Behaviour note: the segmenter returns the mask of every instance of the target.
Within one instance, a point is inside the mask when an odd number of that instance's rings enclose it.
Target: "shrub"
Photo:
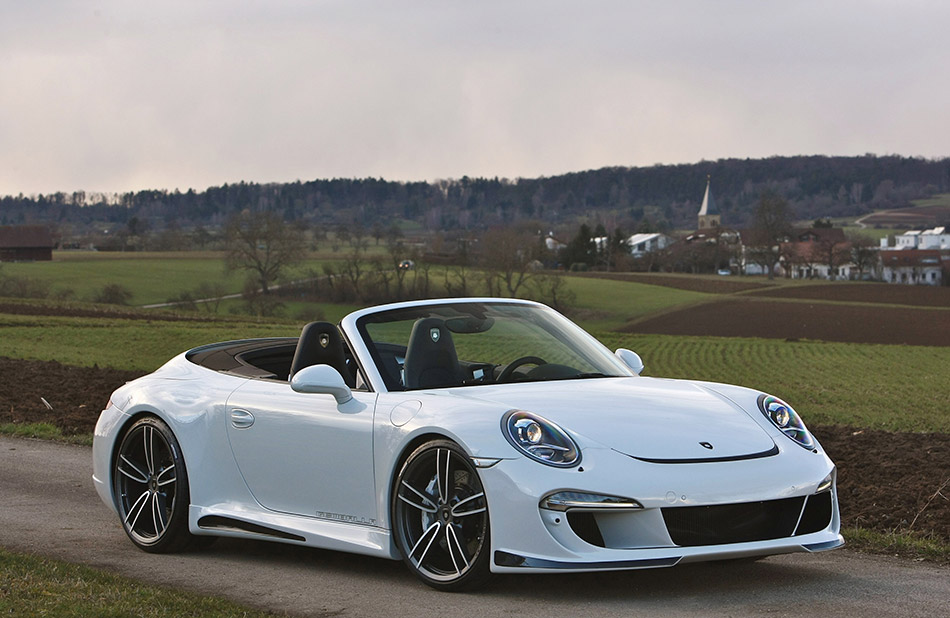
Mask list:
[[[105,285],[99,292],[94,295],[93,301],[101,304],[124,305],[128,305],[133,295],[128,288],[121,284],[115,283]]]

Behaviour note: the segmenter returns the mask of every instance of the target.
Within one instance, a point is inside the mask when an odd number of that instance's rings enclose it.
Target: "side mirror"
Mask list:
[[[638,354],[628,349],[622,348],[616,350],[615,355],[620,358],[623,363],[636,374],[640,375],[644,368],[643,362]]]
[[[345,403],[353,398],[351,390],[337,370],[328,365],[319,364],[306,367],[296,372],[290,380],[290,386],[294,391],[302,393],[309,393],[328,394],[333,396],[339,405]]]

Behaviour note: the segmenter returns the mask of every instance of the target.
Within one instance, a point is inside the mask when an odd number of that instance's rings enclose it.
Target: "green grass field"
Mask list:
[[[588,330],[609,331],[623,326],[629,321],[662,311],[711,300],[715,295],[641,283],[591,278],[567,277],[567,288],[576,295],[574,318]]]
[[[184,292],[192,292],[202,283],[221,284],[229,294],[242,291],[245,276],[243,272],[225,273],[223,255],[214,252],[147,253],[55,252],[53,262],[4,263],[2,267],[5,275],[31,278],[48,283],[53,293],[68,289],[73,291],[78,300],[89,300],[108,283],[122,284],[132,292],[131,305],[143,305],[164,302]],[[308,261],[286,274],[292,279],[305,277],[309,268],[321,274],[325,260],[316,259]]]
[[[640,353],[646,367],[644,375],[705,380],[741,385],[764,391],[784,399],[799,411],[807,421],[816,424],[838,424],[896,431],[950,432],[950,424],[945,413],[947,368],[950,364],[950,348],[821,342],[788,342],[777,340],[601,333],[599,338],[611,348],[626,347]]]
[[[913,206],[917,207],[938,206],[950,206],[950,193],[946,193],[944,194],[938,194],[930,198],[912,201]]]
[[[151,322],[140,320],[7,315],[0,314],[0,356],[25,359],[54,360],[65,364],[90,367],[95,365],[130,370],[151,371],[172,357],[190,348],[218,341],[259,337],[298,336],[300,328],[294,323],[279,321],[238,321],[232,320],[208,323],[200,322]]]

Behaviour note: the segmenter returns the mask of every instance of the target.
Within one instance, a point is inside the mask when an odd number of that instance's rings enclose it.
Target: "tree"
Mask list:
[[[517,297],[520,289],[531,280],[533,272],[533,264],[536,260],[538,243],[533,234],[510,227],[495,228],[485,233],[481,240],[482,262],[485,273],[485,279],[490,295],[501,295],[501,284],[504,283],[505,289],[510,297]]]
[[[838,267],[848,262],[850,258],[850,248],[847,242],[832,237],[828,237],[817,241],[816,249],[821,260],[821,263],[828,266],[828,277],[832,280],[836,279]]]
[[[750,248],[750,256],[753,261],[765,267],[767,271],[769,280],[774,279],[774,270],[780,256],[779,250],[781,243],[787,240],[791,230],[791,213],[790,208],[786,200],[773,191],[768,190],[762,194],[758,203],[755,208],[753,218],[753,244]]]
[[[275,214],[270,212],[251,212],[246,210],[233,216],[226,225],[227,250],[226,257],[226,268],[230,271],[241,269],[249,271],[264,294],[269,294],[271,285],[286,268],[302,261],[305,255],[305,243],[302,234]]]
[[[872,239],[862,235],[857,235],[851,238],[851,259],[858,273],[858,279],[862,279],[865,272],[872,273],[877,263],[879,256],[878,251]]]
[[[584,269],[593,265],[596,258],[596,245],[593,240],[593,236],[588,225],[582,224],[579,229],[577,234],[568,244],[563,253],[563,261],[567,267],[577,270],[571,267],[575,264],[584,264]]]

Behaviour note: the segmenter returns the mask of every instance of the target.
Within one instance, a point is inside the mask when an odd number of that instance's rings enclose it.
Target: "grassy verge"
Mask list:
[[[102,617],[136,616],[143,617],[173,616],[230,617],[236,616],[259,617],[278,615],[247,608],[223,599],[178,591],[173,589],[141,584],[132,580],[79,565],[0,550],[0,614],[21,616]]]
[[[33,438],[91,446],[93,438],[92,434],[84,434],[64,435],[59,427],[48,423],[2,423],[0,426],[0,434],[9,435],[17,437]]]
[[[950,565],[950,544],[938,538],[934,538],[909,532],[892,532],[884,533],[863,528],[846,528],[841,531],[849,548],[868,553],[883,554],[922,561],[926,560],[945,565]]]

